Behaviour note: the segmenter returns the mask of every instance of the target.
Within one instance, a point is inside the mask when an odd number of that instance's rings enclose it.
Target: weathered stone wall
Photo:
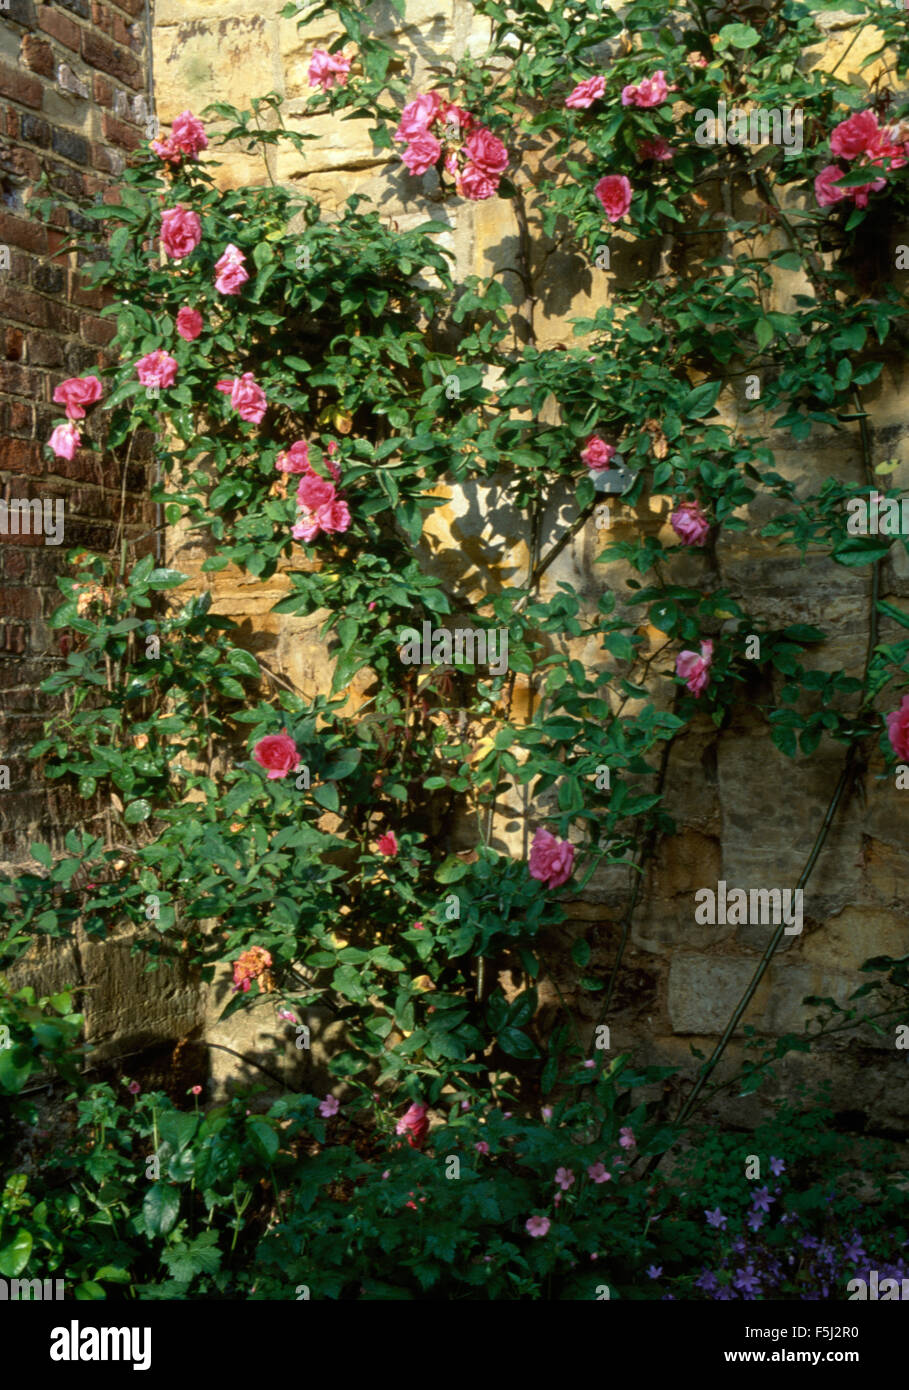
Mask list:
[[[62,0],[60,4],[12,0],[0,8],[0,496],[64,500],[63,545],[47,545],[42,534],[0,534],[0,761],[9,771],[9,788],[0,790],[0,861],[16,864],[29,860],[29,845],[39,838],[59,847],[69,828],[94,824],[102,809],[59,783],[46,781],[25,754],[60,703],[37,689],[63,659],[59,638],[46,621],[62,599],[55,580],[67,571],[66,550],[79,545],[107,553],[120,530],[144,552],[154,547],[155,509],[148,500],[150,437],[134,439],[125,480],[126,448],[113,455],[104,448],[102,412],[90,412],[83,424],[83,445],[71,461],[47,458],[44,445],[63,409],[51,402],[55,386],[66,377],[86,374],[103,365],[114,327],[100,312],[111,296],[87,287],[76,253],[60,251],[73,232],[89,232],[96,224],[60,206],[47,227],[29,212],[28,201],[44,176],[48,193],[110,202],[127,156],[145,137],[151,102],[146,0]],[[73,984],[86,987],[79,999],[96,1062],[182,1036],[193,1026],[201,1008],[197,986],[187,973],[147,975],[124,934],[100,943],[80,936],[71,947],[43,941],[15,971],[16,979],[48,994]]]
[[[40,735],[41,722],[56,706],[37,689],[61,657],[59,638],[45,621],[61,599],[56,584],[69,546],[109,550],[119,523],[123,464],[102,449],[100,412],[90,413],[83,445],[71,461],[47,458],[43,446],[62,410],[51,402],[54,387],[66,377],[85,374],[102,364],[114,325],[98,315],[106,299],[86,286],[74,253],[60,254],[60,248],[74,230],[86,232],[92,223],[60,207],[48,228],[28,212],[27,203],[44,177],[51,191],[73,199],[109,197],[129,151],[139,145],[148,116],[148,33],[145,0],[126,0],[110,5],[99,0],[67,0],[62,4],[12,0],[0,10],[0,334],[0,496],[64,500],[64,544],[48,546],[41,534],[0,534],[0,761],[10,769],[10,787],[0,793],[0,860],[21,860],[39,836],[59,843],[67,828],[85,819],[87,807],[73,792],[44,780],[24,754]],[[123,521],[130,537],[154,524],[154,510],[146,500],[148,440],[143,460],[141,439],[132,451]]]

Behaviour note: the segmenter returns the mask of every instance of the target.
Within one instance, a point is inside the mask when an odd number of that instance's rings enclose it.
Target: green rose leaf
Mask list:
[[[165,1236],[174,1228],[179,1211],[180,1201],[178,1188],[158,1182],[152,1185],[143,1200],[142,1213],[146,1228],[150,1235]]]
[[[538,1050],[532,1040],[524,1033],[515,1028],[508,1026],[501,1029],[497,1036],[498,1045],[510,1056],[520,1059],[527,1059],[534,1058],[539,1055]]]
[[[760,33],[749,24],[741,23],[734,23],[723,26],[719,32],[718,47],[725,47],[732,46],[741,49],[747,49],[752,47],[760,41]]]
[[[0,1249],[0,1273],[5,1277],[18,1277],[27,1265],[33,1247],[33,1238],[29,1231],[22,1229],[17,1231],[13,1239]]]

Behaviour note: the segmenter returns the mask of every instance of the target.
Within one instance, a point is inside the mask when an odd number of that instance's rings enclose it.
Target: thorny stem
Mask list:
[[[225,1045],[215,1043],[205,1040],[204,1045],[210,1049],[223,1051],[259,1070],[283,1087],[294,1092],[294,1088],[288,1086],[284,1078],[274,1071],[258,1062],[250,1056],[240,1053]]]
[[[821,1027],[811,1041],[829,1037],[884,1018],[906,1018],[906,1005],[901,1002],[888,1009],[869,1015],[863,1015],[856,1019],[851,1016],[833,1028]],[[716,1082],[707,1090],[711,1097],[740,1083],[737,1076],[722,1082]],[[776,1059],[766,1057],[762,1060],[754,1064],[755,1071],[761,1071]]]
[[[685,1123],[693,1111],[705,1083],[714,1070],[755,993],[782,939],[787,927],[785,920],[781,920],[746,990],[735,1009],[711,1057],[703,1068],[676,1121],[680,1126]],[[796,891],[802,889],[813,871],[832,824],[843,793],[852,776],[857,744],[852,744],[809,855],[797,882]],[[657,1156],[658,1163],[662,1156]]]
[[[551,548],[535,567],[528,582],[528,591],[522,599],[515,605],[515,612],[520,612],[529,600],[531,592],[536,586],[542,576],[555,560],[565,547],[584,525],[594,509],[597,500],[595,497],[581,512],[573,524]]]

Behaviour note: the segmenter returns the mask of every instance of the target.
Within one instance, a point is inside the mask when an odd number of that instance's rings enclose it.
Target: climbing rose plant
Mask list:
[[[869,293],[855,269],[909,207],[905,21],[890,4],[853,0],[847,9],[879,32],[883,67],[873,86],[803,62],[829,6],[774,2],[754,25],[721,8],[637,1],[621,14],[573,0],[549,10],[476,0],[492,31],[487,53],[439,60],[433,81],[414,91],[362,14],[332,2],[338,38],[312,55],[309,110],[364,119],[401,197],[440,215],[406,231],[354,195],[330,218],[312,197],[272,185],[218,189],[218,147],[305,149],[312,136],[275,96],[181,115],[131,161],[110,203],[81,210],[108,238],[91,283],[114,291],[112,364],[60,384],[48,455],[73,458],[89,411],[126,459],[137,439],[152,441],[162,526],[181,527],[204,547],[203,576],[234,566],[254,580],[284,579],[276,614],[324,619],[320,636],[334,668],[330,688],[304,697],[212,607],[210,594],[135,539],[116,556],[74,553],[55,622],[66,659],[44,686],[65,704],[32,753],[109,818],[107,834],[69,833],[63,858],[34,847],[44,872],[4,882],[0,894],[17,911],[5,955],[21,956],[37,934],[99,936],[129,921],[150,963],[229,969],[225,1014],[264,1001],[291,1044],[317,1015],[339,1024],[327,1095],[280,1101],[264,1120],[217,1113],[261,1161],[285,1160],[302,1131],[323,1145],[328,1125],[363,1122],[385,1148],[395,1221],[442,1197],[431,1140],[445,1108],[476,1169],[489,1158],[513,1184],[511,1202],[483,1190],[482,1220],[504,1225],[525,1293],[556,1268],[571,1284],[579,1257],[604,1260],[597,1277],[662,1293],[654,1250],[639,1236],[657,1199],[639,1175],[679,1139],[730,1035],[703,1062],[682,1108],[638,1101],[634,1089],[671,1076],[602,1046],[646,869],[675,827],[663,800],[675,742],[691,727],[724,726],[745,701],[789,759],[839,744],[844,758],[818,843],[856,769],[871,757],[888,777],[907,752],[908,614],[884,595],[890,539],[848,529],[848,503],[889,489],[872,428],[875,388],[906,327],[905,279],[888,263]],[[766,547],[869,573],[868,628],[852,677],[824,658],[828,629],[798,621],[774,627],[719,575],[723,540],[750,528]],[[528,571],[470,593],[438,572],[426,543],[436,510],[455,488],[498,489],[526,528]],[[516,265],[456,283],[442,238],[458,208],[498,198],[518,225]],[[540,346],[537,294],[556,250],[609,282],[609,302],[574,320],[575,343]],[[508,633],[507,668],[498,674],[460,657],[416,665],[401,661],[403,634],[426,625]],[[804,113],[799,146],[697,140],[700,117],[720,105]],[[543,576],[584,524],[597,531],[604,483],[622,517],[598,554],[603,593],[595,603]],[[605,961],[574,921],[570,995],[540,985],[566,968],[557,950],[566,904],[597,876],[620,927]],[[796,486],[767,442],[771,426],[799,445],[834,430],[852,443],[855,475]],[[178,1164],[144,1198],[145,1233],[178,1243]],[[517,794],[530,805],[524,858],[506,850],[499,825]],[[771,1288],[766,1276],[708,1276],[745,1296]],[[5,1064],[11,1091],[33,1062],[19,1050]],[[503,1158],[524,1144],[546,1182]],[[321,1151],[312,1191],[341,1177]],[[591,998],[597,1023],[579,1032],[574,1003]],[[339,1242],[336,1210],[311,1239]],[[665,526],[640,525],[644,503],[661,509]],[[749,1090],[767,1073],[766,1059],[745,1074]],[[367,1176],[345,1155],[356,1192]],[[890,1013],[906,1012],[899,978]]]

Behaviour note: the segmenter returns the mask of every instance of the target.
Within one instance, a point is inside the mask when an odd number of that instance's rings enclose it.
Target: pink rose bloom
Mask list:
[[[625,1149],[629,1149],[636,1146],[636,1141],[632,1127],[624,1127],[620,1129],[619,1146]]]
[[[413,140],[419,135],[426,133],[437,118],[441,102],[437,92],[419,95],[404,107],[398,128],[394,135],[395,141],[408,142]]]
[[[509,163],[509,157],[505,145],[485,127],[481,126],[464,141],[464,152],[468,160],[488,175],[500,175]]]
[[[697,68],[704,68],[708,66],[708,60],[706,56],[699,52],[695,52],[688,55],[687,63],[691,66]]]
[[[337,1114],[340,1108],[339,1101],[333,1095],[329,1095],[319,1104],[318,1108],[320,1115],[327,1118]]]
[[[599,436],[595,434],[589,437],[584,448],[581,453],[581,458],[589,470],[600,470],[607,469],[616,453],[615,447],[607,443]]]
[[[571,1170],[562,1166],[557,1169],[554,1178],[555,1183],[564,1191],[568,1191],[575,1181],[575,1175]]]
[[[319,86],[323,91],[328,90],[334,83],[334,73],[330,56],[326,49],[316,48],[312,54],[308,71],[309,87]]]
[[[278,471],[296,475],[308,475],[319,478],[324,482],[328,481],[315,472],[309,459],[308,443],[303,439],[291,445],[288,450],[282,450],[276,458],[275,466]],[[336,483],[340,478],[340,465],[331,458],[332,446],[328,446],[323,456],[322,462],[328,469]],[[304,497],[310,494],[301,495],[298,488],[298,501],[302,505],[322,505],[333,500],[333,494],[319,494],[321,500],[317,503],[307,504]]]
[[[351,522],[351,516],[346,502],[333,494],[331,500],[323,504],[313,511],[305,510],[298,515],[298,519],[292,530],[293,539],[309,542],[316,538],[320,531],[328,533],[342,533],[349,529]]]
[[[476,165],[468,162],[458,177],[456,187],[460,195],[474,201],[484,200],[493,196],[498,192],[499,178],[490,175]]]
[[[175,145],[170,137],[163,140],[155,140],[151,142],[150,147],[155,154],[163,161],[176,165],[182,163],[183,151]]]
[[[47,442],[49,446],[57,457],[72,460],[75,452],[81,442],[81,436],[78,429],[70,420],[66,423],[56,426]]]
[[[187,341],[193,341],[201,334],[204,324],[203,316],[198,310],[184,305],[178,312],[176,319],[176,332]]]
[[[136,1081],[131,1081],[127,1088],[130,1093],[134,1095],[139,1093],[141,1089],[140,1083]]]
[[[280,734],[263,737],[253,748],[253,757],[267,772],[267,780],[283,779],[300,765],[300,755],[292,738],[284,731]]]
[[[628,212],[632,198],[632,189],[628,178],[623,175],[607,175],[600,179],[594,189],[595,195],[601,203],[608,219],[613,223],[620,221]]]
[[[473,116],[454,103],[442,103],[439,108],[435,119],[445,127],[447,132],[449,127],[456,129],[459,135],[466,135],[476,124]]]
[[[318,86],[323,91],[327,91],[334,85],[345,86],[352,61],[342,53],[332,55],[322,49],[315,49],[312,56],[308,74],[310,87]]]
[[[413,1103],[399,1120],[396,1125],[396,1134],[408,1136],[408,1142],[411,1147],[420,1147],[428,1131],[429,1124],[428,1115],[428,1106],[421,1103]]]
[[[855,114],[836,126],[830,136],[830,146],[834,155],[846,159],[852,159],[862,154],[869,153],[873,150],[879,138],[880,134],[877,118],[873,111],[868,110]]]
[[[424,132],[415,136],[414,138],[401,154],[402,161],[412,175],[416,176],[424,174],[435,165],[442,153],[441,145],[434,135]]]
[[[687,687],[695,698],[699,698],[709,683],[708,672],[712,662],[713,642],[709,638],[702,642],[700,655],[691,651],[683,650],[676,659],[676,675],[685,681]]]
[[[379,837],[377,843],[378,852],[387,857],[394,857],[398,854],[399,848],[394,831],[388,831]]]
[[[605,89],[605,76],[596,76],[585,80],[578,84],[565,100],[565,107],[575,109],[585,109],[590,107],[595,100],[603,96]]]
[[[176,359],[164,350],[157,350],[140,359],[136,365],[136,373],[141,384],[148,388],[166,388],[172,386],[177,376],[178,366]]]
[[[275,462],[275,468],[279,471],[294,474],[303,474],[310,471],[308,444],[304,439],[291,445],[289,449],[280,451]]]
[[[672,528],[686,546],[702,547],[705,543],[711,525],[698,501],[687,501],[680,504],[669,520]]]
[[[611,1176],[606,1169],[602,1161],[588,1167],[587,1171],[588,1175],[593,1182],[599,1184],[611,1180]]]
[[[160,242],[165,252],[171,259],[178,260],[184,259],[198,246],[202,235],[201,223],[197,213],[178,204],[176,207],[164,210],[161,220]]]
[[[453,151],[449,151],[445,156],[443,166],[445,170],[451,177],[457,181],[458,173],[458,167],[457,154]]]
[[[295,540],[302,540],[308,543],[317,537],[321,529],[318,521],[312,513],[303,513],[298,515],[298,521],[293,525],[291,533]]]
[[[560,841],[546,829],[541,827],[536,830],[529,857],[529,871],[531,876],[554,889],[566,883],[572,874],[575,849],[568,841]]]
[[[878,192],[886,186],[886,178],[878,178],[871,183],[845,190],[854,201],[858,208],[864,208],[868,206],[869,197],[872,192]]]
[[[267,411],[267,400],[262,388],[256,383],[252,372],[246,372],[239,378],[219,380],[216,384],[216,389],[230,395],[233,407],[244,420],[259,424]]]
[[[638,143],[637,151],[639,159],[644,160],[650,159],[659,162],[672,161],[675,152],[663,137],[643,140]]]
[[[814,188],[817,201],[820,207],[831,207],[849,195],[849,190],[839,188],[835,186],[838,180],[844,177],[844,171],[836,165],[831,164],[825,167],[816,177],[814,181]]]
[[[889,740],[897,756],[901,759],[909,761],[909,694],[902,698],[900,707],[886,716]]]
[[[173,121],[170,139],[170,144],[183,153],[195,159],[201,150],[207,148],[209,142],[202,121],[187,110],[178,115]]]
[[[474,1146],[477,1152],[484,1155],[488,1155],[490,1151],[490,1147],[487,1141],[478,1141]]]
[[[219,293],[233,295],[237,294],[244,283],[249,280],[249,275],[244,266],[245,258],[244,254],[234,244],[229,244],[215,266],[215,288]]]
[[[537,1238],[545,1236],[550,1228],[550,1222],[548,1218],[544,1216],[532,1216],[525,1224],[525,1228],[532,1237]]]
[[[241,990],[248,995],[254,979],[258,980],[271,964],[271,955],[262,947],[250,947],[248,951],[242,951],[234,963],[234,985],[231,990],[236,994]]]
[[[65,380],[56,387],[53,394],[54,403],[64,405],[66,417],[70,420],[85,418],[85,406],[95,404],[102,397],[102,385],[99,379],[94,375],[83,378],[70,378]]]
[[[879,168],[883,160],[890,160],[890,170],[899,170],[909,159],[909,144],[903,137],[903,133],[909,126],[897,125],[895,126],[883,126],[871,151],[871,164],[877,164]]]
[[[328,482],[317,473],[310,462],[308,443],[303,439],[291,445],[288,449],[280,451],[276,458],[275,466],[278,471],[296,475],[307,475],[318,478],[323,482]],[[298,502],[302,505],[313,506],[322,505],[333,500],[333,494],[322,493],[318,494],[307,493],[302,496],[298,488]],[[340,480],[340,465],[333,460],[332,453],[337,451],[337,446],[328,445],[323,456],[322,463],[326,466],[335,482]],[[313,502],[306,503],[306,496],[313,497]],[[315,496],[319,496],[319,501],[315,501]]]
[[[333,70],[337,86],[345,86],[351,66],[352,59],[347,57],[342,51],[332,55]]]
[[[670,89],[667,85],[663,70],[658,70],[649,78],[645,79],[638,84],[629,84],[623,88],[621,100],[623,106],[634,106],[640,108],[649,108],[660,105],[666,98]]]
[[[313,511],[330,504],[336,496],[334,483],[309,470],[301,478],[297,492],[297,500],[300,507]]]

